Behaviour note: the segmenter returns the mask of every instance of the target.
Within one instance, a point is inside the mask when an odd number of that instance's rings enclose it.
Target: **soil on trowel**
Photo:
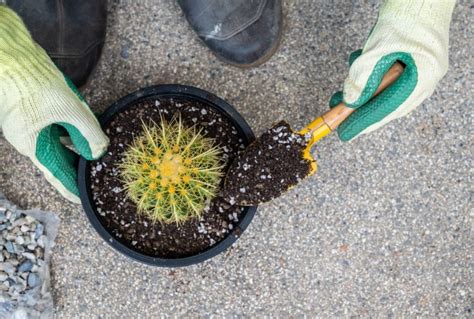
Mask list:
[[[127,146],[132,143],[133,137],[142,133],[142,122],[148,123],[152,120],[159,124],[161,115],[169,121],[174,116],[180,114],[184,125],[191,126],[195,125],[203,129],[202,133],[216,140],[222,151],[222,162],[227,165],[246,147],[240,133],[230,120],[207,105],[196,101],[168,97],[141,102],[116,115],[104,130],[110,139],[110,145],[105,156],[99,160],[90,163],[90,178],[94,204],[99,218],[104,227],[121,243],[136,251],[150,256],[164,258],[178,258],[194,255],[207,249],[230,235],[238,236],[240,230],[237,225],[245,208],[225,200],[220,194],[213,199],[205,209],[200,219],[194,218],[179,225],[169,224],[153,223],[144,216],[137,213],[137,207],[126,195],[126,191],[120,177],[119,166],[122,162]],[[224,186],[222,179],[220,187]]]
[[[280,121],[249,146],[242,155],[238,156],[231,165],[225,180],[225,192],[226,196],[229,200],[234,201],[241,205],[254,205],[274,199],[309,175],[311,171],[311,161],[303,158],[303,152],[308,144],[304,136],[293,132],[288,124],[284,121]]]

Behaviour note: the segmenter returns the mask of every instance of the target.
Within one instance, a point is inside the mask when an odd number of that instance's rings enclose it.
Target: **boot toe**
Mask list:
[[[280,41],[282,29],[282,9],[281,0],[235,0],[231,2],[223,2],[219,0],[177,0],[183,10],[190,25],[203,41],[213,52],[216,56],[230,64],[241,67],[250,67],[259,65],[269,59],[276,50]]]
[[[226,40],[207,39],[203,39],[207,46],[213,51],[216,56],[230,64],[243,67],[255,67],[265,62],[271,57],[278,47],[281,35],[281,29],[277,23],[272,23],[272,30],[267,29],[263,30],[262,25],[267,25],[264,20],[256,22],[238,34]]]

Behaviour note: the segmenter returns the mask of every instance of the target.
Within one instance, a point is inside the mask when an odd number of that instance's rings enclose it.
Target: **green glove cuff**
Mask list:
[[[79,197],[79,193],[77,185],[77,173],[75,168],[78,156],[61,144],[60,137],[65,135],[64,128],[71,130],[72,126],[61,122],[60,126],[55,124],[47,127],[42,130],[37,137],[36,150],[35,154],[37,159],[68,191]]]
[[[408,98],[415,88],[417,84],[418,74],[417,68],[411,55],[403,52],[395,52],[385,56],[377,62],[358,100],[351,104],[346,103],[348,107],[358,109],[339,126],[338,131],[339,138],[343,141],[348,141],[355,137],[368,127],[380,121],[394,111]],[[391,85],[373,99],[372,97],[380,84],[383,77],[388,70],[397,60],[405,64],[405,69],[401,76]],[[343,97],[341,92],[336,92],[332,97],[329,103],[331,108],[343,101]],[[352,53],[350,57],[350,65],[360,56],[361,49]]]

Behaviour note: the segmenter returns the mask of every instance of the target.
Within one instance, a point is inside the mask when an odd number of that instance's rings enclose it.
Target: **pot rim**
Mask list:
[[[229,235],[219,242],[200,253],[186,257],[169,259],[149,256],[131,249],[116,239],[102,224],[96,212],[92,199],[89,174],[90,176],[89,161],[80,156],[78,168],[78,182],[80,197],[85,213],[93,227],[100,236],[105,241],[116,250],[126,256],[142,263],[154,266],[165,267],[182,267],[200,263],[213,257],[228,249],[242,234],[251,222],[257,210],[257,206],[246,207],[242,213],[243,217]],[[198,88],[190,86],[177,84],[165,84],[152,86],[140,89],[121,98],[106,109],[98,118],[100,125],[103,128],[119,113],[143,100],[148,100],[154,97],[164,97],[168,96],[187,97],[204,103],[226,116],[236,127],[247,145],[251,143],[255,138],[252,130],[248,124],[235,108],[225,101],[213,94]]]

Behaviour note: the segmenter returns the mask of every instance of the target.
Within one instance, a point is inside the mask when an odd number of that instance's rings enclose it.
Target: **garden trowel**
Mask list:
[[[348,107],[342,102],[317,118],[300,131],[293,131],[287,122],[281,121],[264,133],[238,156],[230,166],[224,181],[224,194],[231,204],[236,204],[244,206],[253,206],[276,198],[305,178],[315,173],[317,168],[316,162],[310,152],[313,145],[319,140],[337,128],[355,109]],[[400,76],[404,69],[403,65],[397,62],[386,73],[373,96],[375,96],[391,84]]]

